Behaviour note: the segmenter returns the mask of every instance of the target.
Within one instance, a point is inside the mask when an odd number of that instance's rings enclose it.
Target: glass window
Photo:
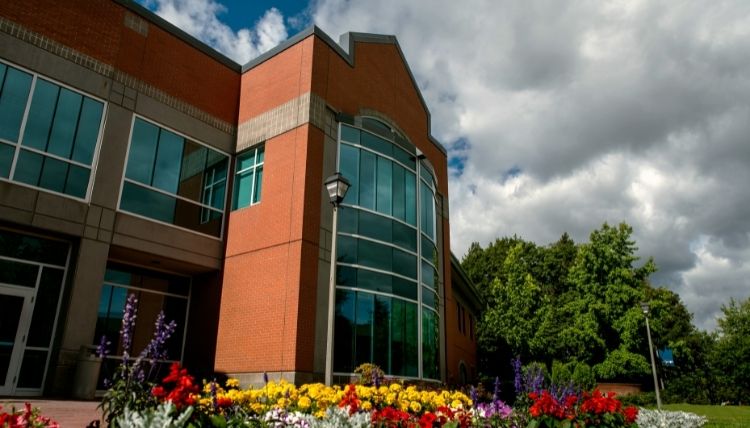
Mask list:
[[[423,375],[425,378],[436,379],[440,379],[439,368],[439,357],[438,353],[439,347],[439,333],[438,318],[436,313],[430,310],[422,310],[422,337]]]
[[[392,179],[393,175],[392,168],[392,162],[382,157],[378,157],[377,162],[377,203],[376,210],[381,213],[391,215],[392,213]]]
[[[121,210],[217,237],[221,236],[225,202],[228,156],[140,118],[135,117],[120,204]]]
[[[372,210],[376,210],[376,160],[377,156],[367,151],[361,151],[359,184],[358,182],[359,192],[359,205],[365,208]]]
[[[393,146],[390,142],[383,139],[367,132],[362,132],[361,139],[361,145],[389,157],[393,157]]]
[[[405,198],[406,202],[405,209],[405,221],[409,224],[416,225],[416,175],[408,171],[405,171]]]
[[[434,195],[431,190],[424,182],[420,182],[420,197],[421,205],[420,209],[421,215],[421,229],[427,236],[434,240],[435,238],[435,206]]]
[[[360,144],[360,130],[346,125],[341,125],[341,140],[344,141],[355,144]]]
[[[4,143],[0,143],[0,177],[7,178],[9,177],[10,171],[15,153],[15,147]]]
[[[337,371],[349,372],[360,363],[371,361],[378,363],[389,375],[439,378],[439,338],[438,314],[432,310],[439,308],[440,300],[436,290],[436,270],[427,260],[438,264],[438,254],[434,244],[428,237],[435,237],[435,215],[434,189],[419,178],[414,146],[411,154],[407,148],[411,144],[380,122],[363,118],[364,131],[341,123],[338,170],[351,181],[351,186],[344,201],[346,205],[339,211],[337,229],[336,282],[338,287],[346,287],[347,303],[337,302],[337,321],[345,330],[339,345],[334,364]],[[419,362],[419,345],[427,358]],[[421,244],[424,261],[416,256]],[[428,330],[419,337],[420,324]],[[422,277],[425,288],[416,281]],[[339,289],[339,296],[343,295],[345,289]]]
[[[179,288],[183,294],[189,291],[189,279],[180,277],[117,266],[108,266],[100,297],[94,341],[97,345],[103,335],[113,342],[112,356],[118,357],[123,355],[122,343],[115,341],[119,336],[126,300],[130,294],[135,294],[138,301],[136,323],[132,339],[132,349],[129,350],[131,355],[138,355],[150,341],[154,332],[154,322],[159,312],[163,310],[167,322],[174,320],[177,326],[167,344],[167,360],[180,360],[182,355],[182,346],[188,310],[186,295],[177,295],[167,290]],[[107,281],[114,276],[127,278],[128,284]]]
[[[359,157],[360,149],[344,144],[340,144],[340,152],[339,169],[342,175],[350,181],[350,187],[343,201],[344,204],[358,205],[359,201],[359,163],[360,165]],[[344,129],[349,128],[344,126],[342,129],[342,136],[344,132]]]
[[[357,297],[356,306],[355,343],[355,360],[354,367],[358,366],[363,363],[372,362],[372,358],[373,318],[374,295],[367,293],[358,293]]]
[[[334,370],[337,372],[343,372],[350,373],[354,371],[354,351],[355,311],[355,292],[347,290],[338,289],[336,295],[335,330],[334,353]]]
[[[14,143],[18,141],[20,129],[27,103],[30,89],[32,82],[32,75],[12,67],[0,63],[0,79],[2,84],[0,87],[0,139]]]
[[[90,179],[92,164],[103,116],[104,103],[8,65],[0,63],[0,142],[9,143],[14,145],[0,144],[0,176],[55,192],[83,199],[86,195]],[[22,134],[20,128],[25,118],[26,124]],[[17,144],[24,148],[19,151]]]
[[[264,147],[262,146],[247,151],[237,156],[234,191],[233,209],[240,209],[260,202],[262,183],[262,177],[264,161]]]
[[[69,244],[66,242],[49,240],[31,236],[19,234],[11,231],[0,230],[0,255],[60,266],[65,266],[67,262]],[[4,272],[7,269],[0,269],[0,273]]]
[[[434,289],[436,288],[436,280],[437,274],[436,276],[435,268],[431,265],[423,260],[422,263],[422,282],[430,287]]]

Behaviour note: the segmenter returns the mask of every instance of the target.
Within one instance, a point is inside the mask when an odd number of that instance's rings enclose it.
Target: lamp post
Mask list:
[[[653,348],[648,317],[650,309],[648,302],[641,302],[640,306],[645,317],[650,356],[653,376],[657,405],[658,409],[661,409],[661,402],[658,382]]]
[[[333,206],[332,242],[331,247],[331,261],[329,281],[329,292],[328,309],[327,330],[325,372],[325,384],[331,386],[333,382],[333,344],[335,308],[335,284],[336,264],[337,222],[337,207],[343,200],[351,184],[341,173],[338,172],[328,177],[324,182],[330,201]]]

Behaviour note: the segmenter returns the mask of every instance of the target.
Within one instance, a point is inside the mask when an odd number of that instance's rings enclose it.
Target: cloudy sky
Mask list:
[[[653,256],[660,269],[651,282],[676,290],[693,313],[697,327],[712,330],[723,302],[750,297],[750,1],[657,1],[606,1],[394,0],[241,1],[235,0],[141,0],[154,11],[242,64],[307,26],[315,23],[335,39],[345,31],[396,34],[432,113],[433,135],[447,147],[452,165],[450,182],[452,249],[460,258],[473,240],[485,245],[497,237],[515,234],[543,245],[555,241],[565,230],[579,243],[604,222],[626,222],[633,226],[641,258]]]

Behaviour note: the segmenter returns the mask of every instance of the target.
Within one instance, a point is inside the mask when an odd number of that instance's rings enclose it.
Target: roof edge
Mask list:
[[[201,52],[207,55],[223,65],[239,73],[243,72],[242,66],[230,58],[171,23],[159,16],[149,9],[139,4],[134,0],[112,0],[116,3],[124,7],[130,11],[149,21],[181,40],[187,43]]]
[[[317,26],[313,25],[289,38],[283,42],[248,62],[242,66],[241,72],[244,73],[268,60],[310,36],[317,36],[333,50],[352,67],[354,67],[356,51],[355,46],[356,42],[369,43],[390,44],[395,45],[414,87],[417,91],[418,96],[427,116],[428,140],[447,157],[447,151],[443,145],[429,133],[431,129],[431,114],[420,88],[408,63],[395,35],[386,35],[356,32],[348,32],[341,35],[337,44],[330,36]]]

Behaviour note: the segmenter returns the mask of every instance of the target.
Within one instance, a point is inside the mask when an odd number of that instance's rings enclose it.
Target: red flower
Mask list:
[[[151,394],[158,399],[163,398],[166,394],[166,392],[162,386],[159,385],[152,387]]]
[[[437,418],[433,413],[428,412],[424,414],[423,414],[418,423],[419,423],[420,428],[432,428],[434,423],[435,422]]]
[[[638,414],[638,408],[634,406],[630,406],[626,408],[625,408],[623,412],[625,417],[625,421],[627,424],[631,424],[635,422],[637,418]]]
[[[167,392],[167,389],[161,386],[155,386],[151,392],[153,396],[162,401],[170,401],[179,409],[195,404],[195,400],[192,395],[198,393],[199,389],[195,384],[194,379],[185,368],[181,369],[178,363],[173,363],[170,369],[170,373],[161,381],[165,384],[175,384],[171,391]]]
[[[360,402],[357,395],[355,386],[353,384],[349,384],[346,389],[343,397],[339,405],[340,408],[344,408],[349,405],[349,411],[350,415],[355,413],[359,410]]]

